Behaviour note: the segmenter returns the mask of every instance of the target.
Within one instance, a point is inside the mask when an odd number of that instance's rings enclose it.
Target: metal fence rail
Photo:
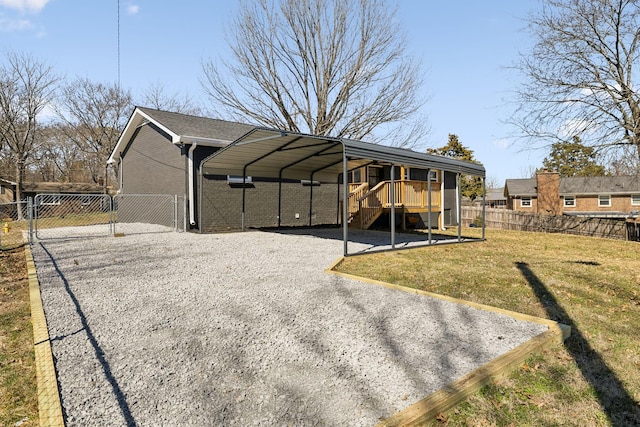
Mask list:
[[[22,202],[18,202],[0,203],[0,249],[9,249],[17,247],[29,240],[30,222],[30,218],[31,206],[27,200]]]

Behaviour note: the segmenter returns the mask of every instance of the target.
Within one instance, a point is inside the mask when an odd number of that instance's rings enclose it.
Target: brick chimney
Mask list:
[[[562,213],[562,208],[560,196],[560,176],[558,172],[545,171],[536,173],[537,195],[537,212],[540,214],[545,214],[558,215]]]

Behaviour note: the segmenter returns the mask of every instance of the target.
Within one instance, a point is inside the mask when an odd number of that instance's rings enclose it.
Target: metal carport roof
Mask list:
[[[210,156],[202,162],[203,172],[220,175],[249,175],[274,178],[309,179],[312,174],[314,179],[335,182],[339,174],[343,172],[343,161],[346,156],[348,162],[348,170],[374,162],[380,164],[440,170],[485,177],[485,168],[480,164],[419,152],[353,140],[318,136],[288,132],[264,128],[255,128],[234,142]]]
[[[232,143],[203,160],[200,170],[201,175],[228,175],[245,177],[252,176],[268,178],[314,180],[337,183],[341,174],[344,176],[348,170],[373,163],[383,165],[413,167],[425,169],[442,170],[456,173],[485,177],[485,168],[480,164],[398,148],[391,147],[354,140],[310,135],[265,128],[255,128]],[[343,202],[343,212],[342,217],[344,244],[344,255],[348,255],[348,219],[347,204]],[[391,205],[391,246],[395,249],[395,232],[394,221],[395,204]],[[245,189],[243,185],[242,221],[244,230]],[[343,186],[343,200],[348,199],[348,186]],[[432,233],[429,228],[429,241]],[[458,235],[460,240],[460,224]]]

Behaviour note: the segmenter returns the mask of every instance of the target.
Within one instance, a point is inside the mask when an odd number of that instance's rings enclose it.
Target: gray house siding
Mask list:
[[[458,199],[457,192],[456,173],[445,171],[444,176],[443,219],[445,226],[450,226],[457,225],[457,207]]]
[[[233,188],[226,182],[226,177],[214,176],[205,176],[203,180],[203,206],[201,222],[202,231],[209,232],[227,230],[236,230],[242,228],[242,188]],[[253,188],[246,188],[245,207],[245,228],[274,227],[278,225],[278,183],[273,181],[259,179],[254,177],[252,182]],[[309,206],[310,186],[304,186],[298,182],[287,182],[282,184],[281,219],[281,226],[309,226]],[[340,185],[323,183],[322,185],[313,187],[312,220],[312,225],[336,224],[338,220],[339,201],[338,203]]]
[[[125,194],[185,194],[186,190],[185,183],[185,159],[182,153],[183,149],[173,144],[168,136],[155,126],[148,124],[139,128],[133,136],[124,155],[120,166],[121,182],[121,192]]]

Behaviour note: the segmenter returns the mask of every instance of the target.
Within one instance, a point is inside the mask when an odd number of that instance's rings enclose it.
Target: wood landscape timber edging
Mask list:
[[[38,278],[30,247],[26,244],[25,253],[28,274],[31,316],[33,327],[38,403],[39,423],[41,427],[65,426],[64,422],[52,352],[49,337],[47,324],[42,304]]]
[[[546,325],[549,329],[461,378],[449,385],[417,402],[379,423],[376,427],[407,426],[418,426],[430,422],[435,421],[438,415],[447,412],[469,396],[487,384],[506,375],[516,367],[522,363],[533,353],[560,343],[567,339],[571,333],[571,327],[551,320],[528,315],[442,295],[340,272],[334,270],[342,263],[344,256],[334,261],[324,272],[328,274],[332,274],[359,281],[400,291],[413,293],[437,299],[460,304],[495,313],[506,315],[518,320],[527,321]]]

